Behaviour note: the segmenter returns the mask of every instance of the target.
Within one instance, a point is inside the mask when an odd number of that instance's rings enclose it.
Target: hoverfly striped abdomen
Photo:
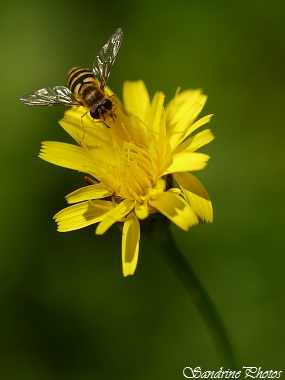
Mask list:
[[[85,106],[89,108],[100,100],[104,97],[104,92],[100,89],[99,84],[95,77],[93,72],[85,68],[78,67],[74,67],[69,71],[68,76],[68,86],[70,90],[74,95],[78,99],[82,101]]]

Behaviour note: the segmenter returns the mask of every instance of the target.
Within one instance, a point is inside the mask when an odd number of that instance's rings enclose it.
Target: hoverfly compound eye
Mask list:
[[[99,119],[103,116],[104,120],[105,119],[104,115],[109,113],[107,112],[110,111],[111,111],[113,106],[111,100],[105,98],[101,100],[96,104],[94,105],[90,108],[90,114],[93,119]]]
[[[106,110],[111,111],[112,109],[112,103],[110,99],[105,99],[107,98],[103,99],[100,103],[99,101],[99,105],[104,107]]]
[[[93,105],[90,109],[90,116],[94,119],[100,119],[100,116],[98,108],[98,106],[100,105],[97,104]]]

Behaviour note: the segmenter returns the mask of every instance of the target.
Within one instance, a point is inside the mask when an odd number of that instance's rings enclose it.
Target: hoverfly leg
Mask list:
[[[106,121],[102,121],[104,125],[108,128],[110,128],[110,126],[109,126],[104,122]]]
[[[105,114],[103,114],[103,120],[100,120],[107,128],[111,128],[110,127],[105,121]]]
[[[90,111],[88,110],[81,116],[81,121],[83,127],[84,125],[82,120],[85,115]]]
[[[97,120],[93,118],[92,121],[94,123],[102,123],[108,128],[109,128],[111,127],[107,125],[105,121],[105,117],[103,115],[104,120],[102,119]]]
[[[89,111],[86,111],[81,117],[81,122],[83,130],[83,135],[81,140],[80,141],[80,147],[82,144],[83,139],[84,141],[85,134],[85,130],[83,121],[83,117],[87,115]]]
[[[108,99],[111,99],[111,101],[115,99],[116,95],[117,94],[113,94],[109,96],[108,95]]]
[[[113,94],[107,97],[109,98],[107,99],[111,100],[112,104],[112,108],[108,114],[108,115],[111,119],[112,117],[113,123],[115,122],[115,118],[117,117],[115,113],[113,112],[116,110],[117,106],[117,104],[114,104],[114,99],[116,98],[116,94]]]
[[[112,112],[111,110],[110,116],[113,120],[114,123],[116,118],[117,117],[115,113],[113,112],[116,110],[117,106],[116,103],[113,107]]]

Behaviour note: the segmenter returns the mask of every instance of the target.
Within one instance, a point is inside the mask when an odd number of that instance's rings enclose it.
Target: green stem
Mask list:
[[[209,296],[192,268],[177,246],[169,227],[169,221],[165,218],[157,215],[152,219],[141,223],[142,229],[142,235],[161,255],[171,268],[184,287],[191,298],[206,326],[220,361],[221,365],[226,366],[232,370],[237,369],[237,365],[232,347],[222,320]]]

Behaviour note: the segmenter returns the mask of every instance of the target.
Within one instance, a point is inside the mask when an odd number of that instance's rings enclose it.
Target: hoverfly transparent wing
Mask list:
[[[99,80],[100,84],[100,88],[103,90],[108,80],[111,70],[116,58],[120,48],[122,41],[123,36],[123,32],[120,27],[110,38],[107,43],[103,46],[98,55],[95,59],[93,65],[93,70],[95,77]]]
[[[72,106],[82,106],[83,104],[78,100],[76,98],[68,88],[64,86],[57,86],[51,87],[43,88],[33,93],[24,96],[20,98],[20,101],[25,104],[35,106],[55,106],[59,105]]]

